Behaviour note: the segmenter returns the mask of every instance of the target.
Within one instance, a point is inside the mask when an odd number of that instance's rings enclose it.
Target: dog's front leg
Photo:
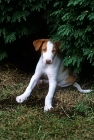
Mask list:
[[[52,105],[52,101],[54,93],[56,88],[57,82],[55,79],[50,79],[49,82],[49,90],[47,95],[45,99],[45,102],[44,111],[47,111],[51,109],[52,107],[53,109]]]
[[[31,79],[29,84],[25,91],[22,95],[16,97],[16,101],[19,103],[21,103],[27,99],[28,96],[29,98],[30,94],[37,83],[40,77],[40,75],[38,75],[34,74]]]

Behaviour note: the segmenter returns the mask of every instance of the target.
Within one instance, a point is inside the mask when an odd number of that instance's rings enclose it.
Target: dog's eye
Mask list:
[[[46,48],[45,48],[41,50],[44,52],[46,52]]]
[[[52,53],[55,53],[56,51],[57,50],[52,50]]]

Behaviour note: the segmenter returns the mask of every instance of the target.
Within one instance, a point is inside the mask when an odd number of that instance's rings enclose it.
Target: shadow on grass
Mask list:
[[[45,98],[43,97],[44,98],[39,98],[36,96],[35,95],[32,99],[32,95],[31,97],[24,102],[25,103],[19,104],[17,103],[14,97],[11,97],[7,99],[5,99],[1,101],[0,102],[0,110],[4,111],[9,110],[7,111],[15,110],[18,106],[20,107],[24,106],[28,109],[29,108],[37,108],[37,111],[39,108],[39,110],[41,109],[43,111],[44,102]],[[86,117],[86,115],[84,111],[81,111],[83,112],[77,110],[76,112],[75,107],[69,108],[71,109],[66,108],[66,105],[62,104],[63,105],[59,107],[58,105],[57,107],[57,102],[59,102],[59,100],[55,99],[54,98],[53,103],[54,108],[49,111],[48,112],[53,114],[60,118],[64,117],[68,117],[70,119],[74,119],[73,115],[74,116],[75,116],[79,115],[83,117]]]
[[[30,108],[38,107],[36,108],[43,108],[44,102],[44,98],[40,98],[40,99],[36,96],[35,95],[32,99],[32,95],[30,98],[25,101],[25,102],[20,104],[16,102],[15,97],[11,97],[6,99],[1,100],[0,103],[0,109],[3,110],[9,109],[9,110],[17,107],[18,106],[26,106],[27,108],[31,107]]]

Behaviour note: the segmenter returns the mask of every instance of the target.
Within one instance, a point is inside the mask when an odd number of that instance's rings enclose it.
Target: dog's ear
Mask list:
[[[60,53],[61,52],[62,52],[61,46],[60,48],[61,42],[60,41],[56,41],[54,42],[56,46]]]
[[[61,41],[56,41],[54,42],[57,47],[59,48],[61,43],[59,42]]]
[[[39,40],[35,40],[33,43],[34,46],[36,51],[38,51],[44,42],[50,40],[48,39],[37,39]]]

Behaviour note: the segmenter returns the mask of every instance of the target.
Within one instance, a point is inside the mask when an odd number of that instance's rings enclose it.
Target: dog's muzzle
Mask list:
[[[51,60],[47,59],[46,62],[47,64],[51,64]]]

